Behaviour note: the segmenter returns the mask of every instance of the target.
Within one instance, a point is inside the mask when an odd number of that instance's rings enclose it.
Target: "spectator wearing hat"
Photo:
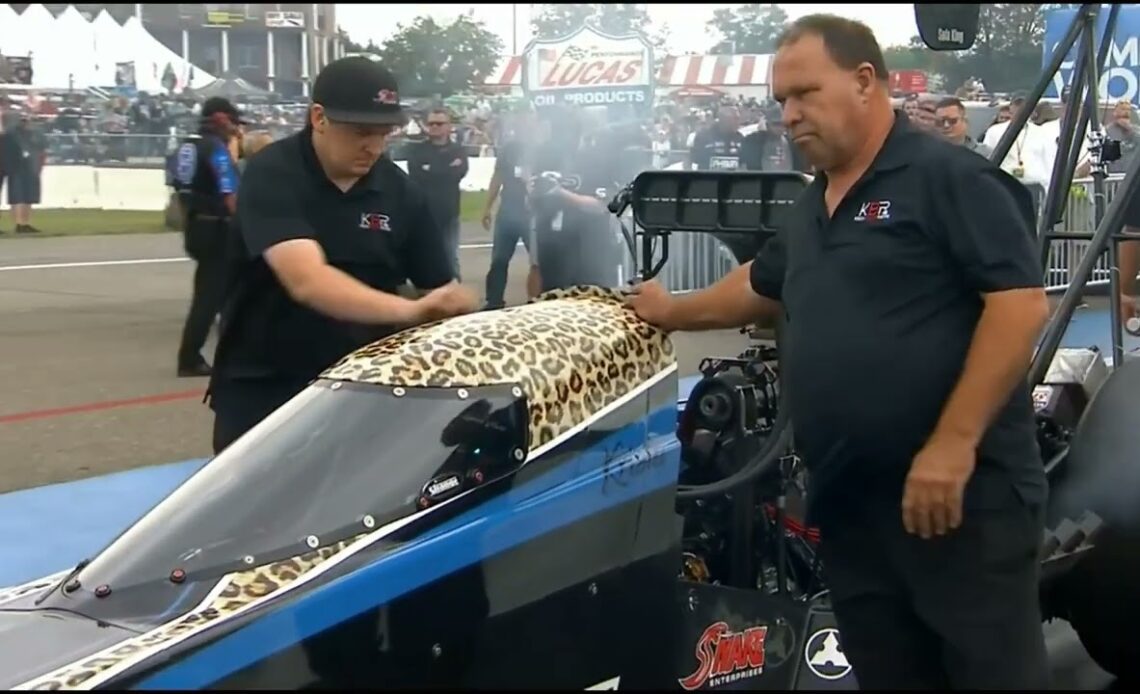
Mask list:
[[[363,56],[350,56],[325,65],[314,82],[306,127],[300,132],[270,144],[247,162],[237,203],[237,233],[231,237],[229,282],[222,312],[221,329],[207,399],[215,414],[214,451],[220,452],[309,385],[325,369],[354,350],[405,327],[474,310],[474,295],[455,281],[449,249],[425,195],[391,159],[383,156],[388,137],[407,122],[395,77],[379,63]],[[424,294],[416,298],[405,297],[398,291],[409,281]]]
[[[180,377],[209,376],[210,368],[201,353],[213,322],[220,309],[224,291],[226,253],[231,220],[235,212],[238,182],[237,159],[241,137],[242,115],[228,99],[217,97],[208,99],[202,106],[200,126],[197,136],[182,143],[174,155],[172,182],[178,194],[183,217],[184,246],[187,253],[196,263],[191,302],[183,329],[177,360],[177,370]]]

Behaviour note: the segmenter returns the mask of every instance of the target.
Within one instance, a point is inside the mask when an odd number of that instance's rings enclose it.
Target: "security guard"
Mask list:
[[[177,364],[179,377],[208,376],[211,369],[200,354],[222,303],[225,278],[225,254],[228,242],[230,220],[235,213],[238,176],[236,161],[243,121],[240,112],[226,99],[215,96],[202,105],[200,126],[197,135],[183,141],[174,156],[172,182],[178,196],[183,218],[184,246],[187,253],[196,263],[191,303],[183,329]]]
[[[1034,207],[1026,188],[984,158],[913,127],[902,113],[892,112],[885,63],[871,29],[856,21],[822,14],[797,19],[777,44],[771,85],[793,139],[819,173],[790,211],[790,220],[755,258],[706,290],[673,299],[656,283],[641,284],[629,301],[639,316],[670,331],[726,328],[786,314],[791,357],[780,367],[787,378],[798,451],[809,471],[809,521],[821,530],[820,555],[845,654],[862,689],[1048,689],[1048,669],[1039,607],[1037,550],[1043,533],[1047,485],[1035,436],[1034,412],[1025,374],[1048,311],[1034,240]]]
[[[381,156],[389,134],[407,122],[395,78],[382,66],[366,57],[346,57],[326,65],[314,83],[307,124],[301,132],[270,144],[247,162],[237,203],[237,233],[233,237],[231,277],[222,314],[222,326],[208,398],[215,415],[214,448],[217,453],[299,392],[324,369],[352,351],[401,328],[474,310],[475,295],[455,282],[449,250],[421,192],[391,159]],[[428,294],[414,300],[396,292],[408,281]]]

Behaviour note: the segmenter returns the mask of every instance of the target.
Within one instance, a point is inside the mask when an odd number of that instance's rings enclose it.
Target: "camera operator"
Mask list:
[[[844,651],[862,690],[947,689],[1048,689],[1049,669],[1041,623],[1038,562],[1048,487],[1036,439],[1033,404],[1025,377],[1040,330],[1049,315],[1034,235],[1035,210],[1027,189],[983,157],[929,134],[892,110],[885,60],[870,28],[856,21],[822,14],[796,19],[778,41],[770,80],[793,138],[819,173],[788,212],[788,221],[754,258],[709,288],[674,299],[655,281],[636,286],[628,302],[640,317],[667,330],[708,330],[787,318],[788,359],[781,362],[797,449],[808,471],[808,523],[820,529],[819,553]]]
[[[533,255],[542,291],[575,285],[618,286],[621,282],[621,268],[628,253],[614,217],[608,212],[607,203],[620,188],[619,178],[622,165],[622,150],[629,135],[624,129],[603,129],[584,134],[582,113],[567,109],[552,109],[543,116],[549,120],[552,136],[536,155],[534,171],[528,185],[528,203],[534,214]]]

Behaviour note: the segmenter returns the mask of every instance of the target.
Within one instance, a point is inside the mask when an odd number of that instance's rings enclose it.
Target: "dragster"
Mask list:
[[[789,345],[757,330],[743,354],[703,359],[697,384],[679,396],[678,366],[671,338],[626,309],[622,290],[575,286],[542,294],[526,305],[466,315],[405,330],[343,357],[298,395],[213,459],[102,550],[70,570],[0,591],[0,687],[7,689],[326,689],[330,688],[755,689],[855,689],[858,685],[833,620],[817,554],[818,533],[800,520],[807,472],[797,456],[779,363]],[[1132,511],[1140,506],[1140,415],[1132,404],[1140,386],[1140,363],[1120,360],[1110,369],[1096,349],[1057,349],[1053,334],[1067,323],[1094,261],[1120,227],[1125,193],[1110,205],[1035,357],[1032,373],[1042,456],[1051,484],[1049,530],[1043,539],[1041,597],[1045,619],[1067,619],[1097,664],[1123,680],[1135,677],[1140,648],[1131,636],[1140,603],[1140,528]],[[744,263],[778,230],[810,178],[798,173],[644,171],[610,205],[619,217],[630,208],[637,228],[627,239],[647,279],[666,263],[670,233],[714,233]]]

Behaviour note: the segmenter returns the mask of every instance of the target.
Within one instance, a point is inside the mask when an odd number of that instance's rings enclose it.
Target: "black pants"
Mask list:
[[[825,578],[829,586],[844,652],[862,689],[1049,689],[1049,672],[1038,597],[1038,550],[1044,529],[1043,510],[1023,504],[1011,486],[1009,503],[999,510],[966,510],[961,527],[945,536],[927,540],[905,533],[898,504],[885,503],[824,524],[820,549]]]
[[[210,386],[210,405],[215,414],[213,434],[213,448],[215,456],[304,389],[309,381],[256,379],[243,380],[214,377]]]
[[[178,353],[179,366],[195,366],[202,358],[201,351],[208,337],[210,329],[223,303],[225,291],[226,258],[225,254],[228,226],[223,220],[195,220],[187,224],[185,234],[185,245],[188,255],[196,261],[191,301],[184,325]]]

